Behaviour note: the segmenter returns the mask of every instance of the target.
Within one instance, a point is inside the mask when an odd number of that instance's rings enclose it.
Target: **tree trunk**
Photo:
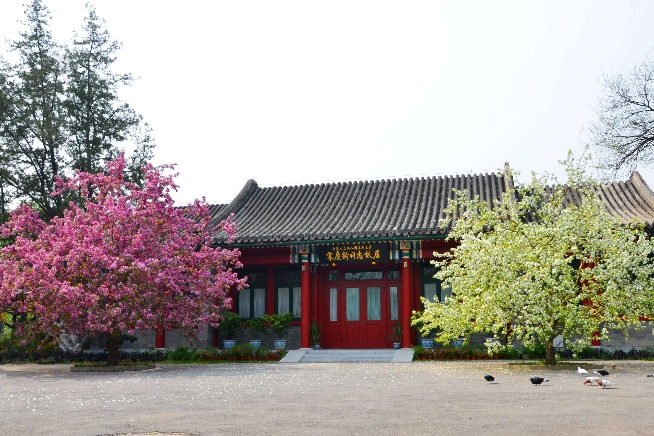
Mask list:
[[[546,356],[545,363],[548,365],[556,365],[555,347],[554,346],[553,342],[553,338],[546,340],[545,344]]]
[[[107,362],[107,366],[117,366],[119,362],[120,354],[119,348],[121,343],[120,333],[118,334],[113,334],[109,335],[107,342],[108,347]]]

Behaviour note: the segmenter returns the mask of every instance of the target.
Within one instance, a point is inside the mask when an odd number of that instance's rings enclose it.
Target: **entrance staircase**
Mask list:
[[[402,362],[411,362],[413,355],[413,348],[397,349],[322,349],[318,350],[312,349],[306,349],[290,350],[280,363],[310,363],[365,362],[377,362],[381,363]]]

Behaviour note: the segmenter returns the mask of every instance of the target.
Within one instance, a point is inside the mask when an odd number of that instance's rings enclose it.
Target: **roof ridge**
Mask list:
[[[265,190],[276,188],[282,189],[300,187],[315,187],[325,185],[331,185],[336,186],[340,184],[368,184],[384,182],[384,183],[396,181],[414,181],[422,179],[428,180],[431,179],[453,179],[459,177],[477,177],[500,176],[504,174],[503,170],[499,170],[488,172],[473,172],[446,174],[425,175],[417,176],[400,176],[386,177],[352,180],[352,179],[337,181],[316,182],[306,183],[293,183],[277,185],[261,186],[260,189]],[[513,181],[511,178],[511,186]]]
[[[253,179],[249,179],[236,197],[226,206],[217,212],[217,215],[213,217],[212,221],[217,222],[224,220],[232,213],[238,212],[259,188],[257,182]]]

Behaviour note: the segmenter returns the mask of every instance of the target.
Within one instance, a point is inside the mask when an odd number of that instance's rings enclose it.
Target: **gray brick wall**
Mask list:
[[[609,349],[617,349],[619,348],[627,350],[634,348],[643,348],[650,347],[654,348],[654,335],[652,329],[652,322],[647,322],[644,329],[639,331],[633,330],[629,331],[628,340],[622,332],[614,331],[609,332],[610,341],[602,340],[601,347]]]
[[[167,330],[165,334],[165,348],[176,348],[180,346],[203,348],[212,346],[213,334],[213,329],[206,325],[199,327],[196,333],[196,337],[191,341],[188,340],[176,330]],[[155,331],[150,331],[141,336],[140,332],[136,334],[137,339],[134,343],[126,342],[123,344],[122,349],[143,349],[154,348],[155,344]],[[293,326],[286,337],[287,341],[287,349],[296,349],[300,347],[300,326]],[[261,337],[262,341],[262,346],[272,349],[274,348],[274,341],[278,337],[267,330],[266,334]],[[242,343],[247,342],[252,339],[250,334],[246,331],[238,331],[235,336],[237,343]],[[222,339],[219,334],[218,348],[222,348]]]

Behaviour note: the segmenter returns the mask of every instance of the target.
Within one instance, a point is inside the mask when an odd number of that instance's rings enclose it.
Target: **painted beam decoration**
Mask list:
[[[333,264],[354,263],[374,263],[380,261],[385,261],[389,259],[389,250],[388,243],[373,243],[367,242],[365,243],[346,243],[322,245],[316,247],[319,258],[322,262]]]

